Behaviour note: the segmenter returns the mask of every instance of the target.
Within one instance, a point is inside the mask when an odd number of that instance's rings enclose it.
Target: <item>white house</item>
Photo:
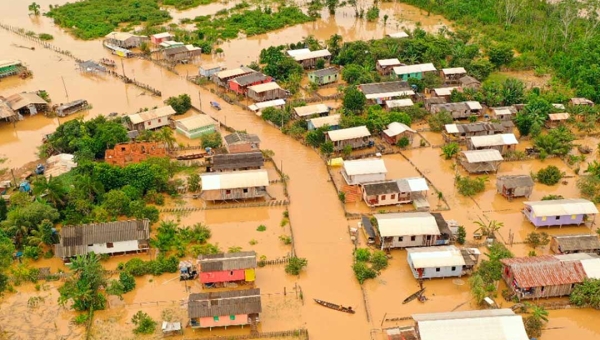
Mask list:
[[[149,226],[149,220],[145,219],[143,220],[134,220],[71,226],[63,226],[60,232],[60,243],[55,245],[55,256],[66,261],[70,258],[80,255],[84,255],[92,251],[97,254],[110,254],[108,255],[133,253],[148,250],[148,241],[150,237]]]
[[[166,106],[146,111],[128,115],[129,121],[129,125],[130,129],[140,131],[145,130],[149,130],[158,129],[170,125],[169,118],[176,114],[175,110],[169,105]]]
[[[411,248],[407,249],[407,260],[411,270],[415,278],[431,278],[460,277],[466,274],[464,269],[467,269],[467,262],[460,249],[452,245],[448,246]]]
[[[248,109],[256,113],[256,115],[261,116],[262,114],[262,110],[263,110],[269,107],[280,108],[281,108],[285,105],[286,101],[283,99],[277,99],[273,100],[261,102],[256,103],[248,106]]]
[[[269,180],[267,170],[260,169],[258,170],[248,170],[231,172],[209,173],[201,175],[202,189],[201,197],[205,200],[215,201],[226,200],[241,200],[257,198],[268,196],[266,188],[269,184]]]
[[[344,161],[342,171],[343,176],[348,185],[356,185],[371,182],[384,181],[387,171],[383,159],[360,159],[358,160],[352,160]]]
[[[199,75],[203,77],[209,78],[213,75],[216,74],[222,70],[222,67],[217,64],[204,64],[199,67]]]
[[[447,244],[451,236],[451,232],[441,214],[433,214],[425,212],[410,212],[406,213],[376,214],[374,216],[377,222],[378,229],[382,240],[381,245],[381,249],[416,247],[439,245]]]
[[[326,139],[327,140],[332,142],[334,146],[334,151],[339,151],[343,150],[347,145],[354,149],[371,146],[372,145],[371,134],[366,126],[358,126],[356,127],[346,128],[332,131],[328,131],[325,135]]]
[[[424,199],[427,203],[426,196],[428,189],[427,181],[423,178],[407,178],[396,180],[392,180],[377,182],[365,183],[362,185],[363,199],[368,206],[372,207],[410,203],[414,200],[420,198]]]

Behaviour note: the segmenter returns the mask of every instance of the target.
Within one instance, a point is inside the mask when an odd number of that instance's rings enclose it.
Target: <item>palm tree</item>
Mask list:
[[[40,5],[35,2],[32,2],[28,7],[28,8],[31,13],[32,11],[34,15],[37,16],[40,14]]]
[[[167,127],[164,127],[159,130],[155,132],[154,137],[153,135],[154,140],[164,143],[168,148],[173,148],[176,142],[176,138],[174,136],[173,130]]]
[[[475,230],[475,232],[479,232],[480,231],[483,235],[488,237],[491,238],[495,238],[495,232],[497,232],[502,226],[503,228],[503,222],[499,222],[495,220],[491,220],[487,223],[485,222],[480,218],[479,220],[474,222],[475,224],[479,226],[479,228]]]
[[[32,246],[40,247],[44,245],[49,245],[53,244],[53,234],[52,229],[53,225],[51,221],[47,220],[44,220],[34,229],[30,231],[30,235],[27,238],[27,243]]]
[[[583,172],[588,173],[596,177],[600,177],[600,164],[598,161],[594,160],[594,161],[588,164],[588,168]]]
[[[87,175],[78,175],[75,181],[77,189],[82,193],[88,201],[93,202],[95,201],[95,198],[102,194],[104,190],[102,183]]]
[[[66,192],[61,179],[56,177],[50,176],[49,180],[43,176],[37,176],[33,182],[33,191],[34,195],[41,195],[45,200],[49,202],[55,207],[61,206],[65,204],[65,200]]]

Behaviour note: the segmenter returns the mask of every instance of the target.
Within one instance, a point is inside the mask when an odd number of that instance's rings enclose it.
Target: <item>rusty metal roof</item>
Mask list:
[[[188,304],[188,314],[190,318],[224,316],[230,315],[253,314],[260,313],[262,309],[260,293],[260,289],[248,289],[246,290],[190,294]]]
[[[523,288],[551,286],[570,284],[583,282],[586,275],[584,269],[579,261],[561,261],[555,257],[550,255],[545,256],[523,257],[504,259],[500,260],[504,265],[509,267],[513,273],[515,280],[519,287]]]

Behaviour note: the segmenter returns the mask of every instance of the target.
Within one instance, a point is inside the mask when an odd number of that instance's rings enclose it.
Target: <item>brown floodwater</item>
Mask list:
[[[180,77],[147,61],[132,59],[117,63],[117,70],[163,91],[163,98],[151,96],[138,88],[108,77],[81,74],[72,60],[38,46],[16,35],[0,30],[0,48],[5,59],[21,59],[33,72],[35,77],[24,80],[16,78],[3,79],[0,83],[0,95],[43,89],[48,90],[54,104],[76,99],[87,99],[94,108],[78,116],[89,118],[112,112],[127,113],[158,105],[168,96],[188,93],[195,102],[220,121],[235,128],[259,134],[263,148],[275,151],[275,161],[289,177],[288,188],[291,198],[289,213],[292,222],[298,256],[308,258],[308,267],[298,278],[285,274],[281,264],[258,269],[256,285],[264,294],[260,330],[271,331],[307,327],[313,339],[368,339],[371,330],[380,328],[383,318],[407,316],[415,312],[440,312],[473,309],[465,278],[427,281],[429,303],[402,305],[400,301],[419,288],[407,267],[405,251],[393,251],[390,266],[376,279],[365,283],[366,298],[371,322],[367,321],[363,296],[351,269],[353,251],[346,228],[357,223],[346,219],[323,162],[316,152],[285,136],[253,114],[222,102],[213,94],[186,81],[181,77],[196,72],[197,65],[178,66]],[[257,36],[223,42],[224,56],[213,60],[230,67],[256,60],[261,48],[297,41],[310,34],[322,40],[337,32],[346,40],[379,38],[420,22],[426,30],[435,31],[449,23],[442,18],[401,3],[383,3],[381,16],[388,14],[390,19],[384,28],[383,22],[371,23],[354,19],[351,8],[340,9],[333,17],[323,11],[323,19]],[[422,148],[403,152],[446,198],[452,210],[442,212],[447,219],[454,219],[466,227],[471,242],[477,219],[496,219],[506,224],[499,234],[507,240],[510,229],[516,242],[522,241],[533,228],[521,215],[522,200],[507,201],[495,194],[495,176],[490,175],[485,192],[473,198],[465,198],[457,194],[453,181],[455,174],[465,175],[461,168],[441,158],[439,148]],[[183,226],[201,222],[211,226],[213,233],[212,241],[224,249],[235,246],[254,250],[270,259],[287,255],[291,248],[280,241],[278,236],[290,234],[289,226],[281,227],[283,208],[246,208],[200,211],[178,215],[164,215],[163,219],[178,219]],[[111,309],[97,313],[93,333],[97,339],[129,339],[131,332],[131,315],[143,309],[158,321],[166,308],[178,319],[186,319],[182,302],[190,292],[200,292],[197,283],[180,283],[175,273],[137,279],[138,289],[125,295],[123,301],[111,297]],[[31,284],[17,287],[18,293],[6,295],[0,307],[0,326],[16,340],[60,336],[66,339],[80,339],[83,329],[68,323],[75,314],[56,305],[58,283],[50,283],[38,292]],[[0,154],[9,157],[9,167],[18,167],[36,159],[36,150],[44,134],[52,132],[60,121],[39,115],[13,124],[0,123]],[[111,57],[98,41],[79,41],[54,25],[48,17],[28,17],[27,6],[15,1],[2,1],[0,5],[3,23],[54,35],[53,44],[70,51],[81,59]],[[595,310],[551,310],[549,328],[556,327],[543,333],[543,340],[557,340],[569,335],[587,339],[600,335],[600,327],[592,322]],[[529,173],[551,164],[557,166],[570,175],[575,174],[559,159],[505,163],[498,174]],[[538,199],[550,193],[571,197],[578,197],[574,178],[568,178],[567,183],[549,187],[537,184],[531,199]],[[416,171],[401,155],[385,156],[391,177],[416,176]],[[212,13],[236,3],[214,4],[171,14],[177,19]],[[355,315],[339,313],[314,305],[313,297],[352,306],[358,311]],[[245,334],[247,329],[193,332],[186,329],[186,336]],[[27,300],[38,295],[45,296],[45,303],[34,314],[27,306]],[[66,269],[58,260],[41,260],[33,266]],[[551,234],[590,232],[587,228],[548,229]],[[104,265],[111,270],[133,256],[110,258]],[[423,136],[433,145],[441,144],[440,134],[424,132]],[[510,248],[518,255],[526,255],[530,249],[522,244]],[[219,101],[224,110],[212,111],[207,103],[211,100]],[[50,5],[67,1],[40,0],[43,12]],[[305,303],[296,298],[294,284],[301,286]],[[280,183],[270,188],[279,199],[283,193]],[[200,200],[183,201],[184,206],[199,206]],[[16,314],[31,322],[14,323]],[[181,143],[195,145],[199,142],[177,138]],[[255,230],[261,223],[268,228],[263,233]],[[35,46],[35,52],[14,45]],[[432,197],[429,202],[435,207],[438,197]],[[537,250],[538,254],[548,253],[547,247]],[[587,158],[587,163],[596,157],[595,153]],[[282,296],[284,286],[289,295]],[[205,55],[203,61],[213,59]],[[141,255],[149,260],[152,255]]]

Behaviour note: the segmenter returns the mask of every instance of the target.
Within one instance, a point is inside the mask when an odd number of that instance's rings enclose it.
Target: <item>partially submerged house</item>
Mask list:
[[[223,154],[217,154],[211,157],[210,165],[207,168],[207,172],[241,171],[246,170],[252,170],[261,169],[264,164],[264,158],[262,152],[258,151],[254,151],[250,152],[237,153]]]
[[[477,263],[479,252],[476,248],[463,251],[452,245],[445,245],[447,246],[407,248],[407,260],[414,277],[418,279],[454,277],[459,277],[469,274]]]
[[[217,64],[204,64],[199,67],[198,75],[204,77],[209,78],[211,77],[222,70],[222,67]]]
[[[260,138],[254,134],[250,134],[243,132],[236,131],[224,137],[225,147],[229,153],[242,153],[256,151],[260,151]]]
[[[263,110],[270,107],[277,108],[282,108],[286,103],[287,102],[283,99],[274,99],[276,100],[272,100],[263,102],[259,102],[248,106],[248,109],[256,113],[256,115],[261,116],[262,114],[262,110]]]
[[[395,67],[405,65],[396,58],[391,58],[393,59],[386,59],[378,60],[376,63],[376,69],[378,73],[384,76],[390,75],[393,71],[394,66]]]
[[[334,130],[339,129],[339,126],[341,118],[341,114],[335,114],[333,115],[310,119],[308,122],[308,130],[314,130],[326,126],[330,128],[327,130]]]
[[[150,157],[166,157],[167,155],[164,143],[156,142],[137,142],[133,143],[124,143],[118,144],[112,149],[107,149],[105,152],[105,162],[112,165],[125,166],[128,164],[138,163]]]
[[[456,67],[452,68],[445,68],[441,70],[440,75],[445,82],[456,82],[461,78],[467,75],[467,71],[462,67]]]
[[[586,98],[571,98],[569,102],[570,105],[578,106],[581,105],[590,106],[594,106],[594,102]]]
[[[474,136],[467,139],[467,146],[469,150],[475,150],[494,149],[499,151],[503,155],[510,151],[515,151],[518,144],[518,142],[514,134],[510,133],[504,134],[499,134],[483,136]]]
[[[423,74],[427,72],[433,72],[437,70],[432,63],[424,63],[426,64],[407,65],[394,67],[393,72],[395,76],[405,81],[410,78],[421,79],[423,78]]]
[[[20,61],[16,60],[0,60],[0,78],[2,78],[10,76],[15,75],[19,72],[22,67],[22,63]]]
[[[262,311],[260,289],[249,289],[243,290],[190,294],[188,301],[188,317],[191,328],[206,328],[235,326],[256,325],[259,321],[259,315]]]
[[[569,118],[570,117],[569,113],[552,113],[548,115],[548,119],[545,123],[546,128],[550,129],[555,128],[556,128],[565,124]]]
[[[19,93],[8,96],[5,100],[12,110],[22,115],[27,114],[34,115],[40,112],[49,112],[49,107],[48,103],[35,92],[22,92],[24,93]]]
[[[364,202],[371,208],[380,206],[404,204],[409,203],[414,203],[416,209],[420,211],[429,209],[429,204],[426,197],[428,189],[427,181],[423,178],[416,177],[412,178],[406,178],[400,179],[366,183],[362,184],[362,194]]]
[[[397,142],[405,137],[409,141],[409,145],[412,145],[413,138],[416,133],[416,131],[412,129],[408,126],[402,123],[397,122],[393,122],[388,125],[387,129],[382,131],[382,138],[388,143],[395,146]]]
[[[554,200],[536,201],[524,202],[525,206],[523,212],[527,219],[537,228],[543,226],[557,226],[561,227],[565,225],[578,225],[591,223],[598,211],[594,203],[584,199],[560,199]]]
[[[208,115],[198,114],[183,119],[177,120],[175,122],[176,131],[186,136],[187,138],[192,139],[198,138],[203,135],[217,131],[218,123]]]
[[[128,118],[127,122],[129,126],[129,129],[138,131],[158,129],[167,126],[171,124],[170,120],[176,113],[174,109],[169,105],[150,110],[137,113],[131,114],[127,116]]]
[[[137,47],[139,47],[143,41],[147,41],[149,39],[143,36],[139,36],[126,32],[111,32],[105,36],[105,41],[110,44],[123,48],[127,49]]]
[[[245,252],[211,254],[198,256],[199,272],[199,280],[203,288],[210,288],[226,286],[229,283],[244,284],[254,282],[256,277],[255,271],[257,264],[256,253],[253,251],[243,251]]]
[[[409,98],[403,98],[405,99],[400,99],[386,100],[385,103],[385,107],[389,110],[400,108],[409,107],[414,105],[413,101]]]
[[[91,252],[98,254],[106,254],[111,255],[136,253],[149,250],[148,241],[150,237],[149,224],[149,220],[144,219],[142,220],[133,220],[70,226],[63,226],[60,231],[60,243],[54,246],[55,257],[61,258],[66,261],[73,257]]]
[[[330,67],[319,70],[312,71],[308,75],[309,81],[315,83],[319,85],[324,85],[334,83],[338,81],[339,75],[339,70],[334,67]]]
[[[74,101],[63,104],[53,107],[53,109],[58,117],[64,117],[77,112],[88,109],[90,107],[87,101],[83,99],[79,99]]]
[[[409,212],[405,213],[375,214],[374,216],[381,239],[381,250],[386,249],[416,247],[424,247],[449,244],[452,234],[441,214],[437,214],[437,219],[433,214],[426,212]]]
[[[550,244],[550,248],[554,253],[558,254],[589,253],[600,254],[600,241],[597,234],[571,234],[567,235],[553,235]]]
[[[179,62],[180,63],[186,63],[193,59],[194,59],[201,55],[201,48],[189,44],[181,46],[174,47],[163,50],[163,59],[173,63]]]
[[[328,106],[324,104],[315,104],[313,105],[301,106],[293,108],[294,117],[297,119],[303,119],[320,117],[324,117],[328,115],[330,110]]]
[[[0,97],[0,119],[2,119],[8,121],[16,121],[18,118],[17,114],[8,104],[4,98]]]
[[[345,180],[348,185],[357,185],[372,182],[384,181],[387,171],[383,159],[379,158],[375,158],[369,159],[348,160],[343,162],[343,166],[341,172]]]
[[[262,84],[271,82],[272,78],[271,77],[259,72],[256,72],[248,74],[242,76],[231,79],[228,82],[228,86],[230,90],[238,94],[246,95],[249,87]]]
[[[269,184],[268,172],[263,169],[260,170],[251,170],[230,172],[212,173],[201,174],[202,188],[201,198],[207,201],[240,200],[259,198],[269,196],[266,189]]]
[[[359,90],[365,95],[366,99],[371,100],[381,105],[385,103],[385,101],[394,98],[399,98],[413,96],[415,95],[415,93],[411,86],[405,81],[394,81],[392,82],[386,82],[366,84],[362,84],[358,86]]]
[[[262,84],[251,86],[247,88],[247,96],[255,101],[260,102],[286,98],[288,96],[288,92],[280,87],[276,82],[268,82]]]
[[[525,329],[522,316],[514,313],[510,308],[506,309],[495,309],[453,312],[418,314],[413,314],[412,316],[415,322],[415,327],[418,331],[418,337],[413,340],[530,340]],[[400,330],[396,333],[405,334],[411,334],[406,330]],[[397,340],[409,340],[402,338],[397,338]]]
[[[228,69],[217,72],[212,75],[212,79],[218,86],[227,87],[228,85],[228,81],[237,77],[243,76],[252,73],[256,72],[256,71],[247,67],[239,67],[241,68]]]
[[[524,197],[528,198],[531,194],[533,190],[534,185],[534,181],[530,175],[506,175],[497,177],[496,184],[497,192],[506,198],[510,200],[517,197]]]
[[[472,116],[479,116],[482,111],[482,107],[480,103],[476,101],[467,101],[465,102],[444,103],[436,104],[430,104],[429,109],[430,113],[434,114],[440,112],[445,111],[451,114],[454,119],[464,119],[468,118]]]
[[[303,68],[315,68],[318,60],[324,60],[326,64],[330,61],[331,57],[331,53],[326,49],[322,49],[324,50],[311,51],[304,53],[300,53],[291,57],[303,66]]]
[[[160,33],[154,34],[150,36],[150,40],[153,44],[158,45],[163,42],[167,41],[171,41],[174,39],[174,35],[168,32],[164,32]]]
[[[480,122],[461,124],[446,124],[442,135],[447,143],[453,141],[460,142],[464,142],[469,138],[475,136],[485,136],[509,133],[513,130],[514,124],[509,121],[499,122],[501,123],[487,122]]]
[[[483,150],[474,150],[462,151],[459,157],[460,164],[470,173],[494,173],[498,171],[500,164],[503,160],[503,158],[499,151],[495,149],[485,149]]]
[[[325,135],[327,140],[331,141],[334,145],[334,151],[339,151],[343,150],[345,146],[349,145],[352,149],[356,149],[370,146],[372,143],[370,136],[372,136],[366,126],[357,126],[357,127],[328,131]]]

